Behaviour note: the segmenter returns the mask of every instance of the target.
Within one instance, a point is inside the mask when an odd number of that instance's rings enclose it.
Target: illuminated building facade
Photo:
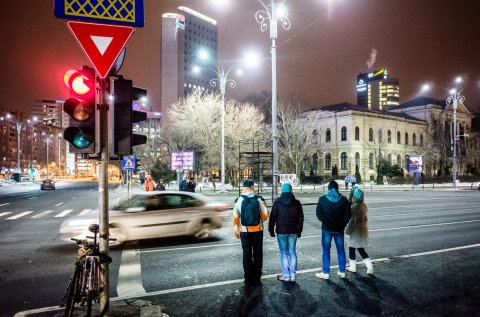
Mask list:
[[[216,20],[210,18],[200,13],[185,7],[179,7],[177,13],[166,13],[162,15],[161,78],[161,107],[162,117],[165,118],[169,106],[174,103],[180,98],[186,96],[195,88],[208,86],[211,75],[209,72],[202,72],[199,74],[193,74],[193,68],[198,62],[198,51],[201,49],[207,51],[211,62],[216,63],[217,61],[218,33]]]
[[[357,77],[357,104],[364,107],[375,110],[382,110],[387,106],[399,105],[399,80],[394,78],[388,78],[388,72],[385,68],[380,70],[376,70],[368,73],[360,73]]]

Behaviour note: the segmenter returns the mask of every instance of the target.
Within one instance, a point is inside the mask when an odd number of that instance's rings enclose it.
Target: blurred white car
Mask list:
[[[116,237],[117,241],[112,241],[110,245],[121,244],[126,241],[186,235],[190,235],[200,239],[209,238],[212,234],[212,230],[222,227],[223,220],[229,215],[227,204],[214,202],[209,198],[202,195],[188,192],[164,191],[160,192],[154,191],[133,195],[131,199],[122,199],[109,211],[109,220],[110,226],[109,231],[111,239]],[[98,223],[98,210],[87,216],[67,219],[61,224],[60,233],[62,240],[69,241],[71,237],[84,239],[89,234],[88,226],[93,223]]]

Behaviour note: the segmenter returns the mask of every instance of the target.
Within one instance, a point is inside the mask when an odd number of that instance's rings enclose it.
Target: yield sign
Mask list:
[[[134,31],[133,27],[119,26],[115,25],[99,24],[80,22],[70,21],[67,23],[70,30],[77,40],[87,56],[97,71],[100,78],[105,78],[107,75]]]

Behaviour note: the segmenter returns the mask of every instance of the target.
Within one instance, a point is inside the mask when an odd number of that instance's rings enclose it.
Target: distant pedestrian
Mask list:
[[[299,200],[296,199],[292,191],[292,186],[288,183],[284,183],[281,187],[281,195],[273,204],[269,222],[269,230],[271,237],[275,237],[275,232],[277,235],[277,239],[280,253],[280,257],[282,269],[282,273],[277,275],[277,279],[283,281],[289,281],[294,282],[296,279],[297,264],[296,247],[297,238],[300,238],[303,228],[304,217],[303,208]]]
[[[344,179],[345,185],[345,189],[348,190],[348,188],[350,180],[350,176],[348,174],[347,177],[346,175]]]
[[[155,188],[156,187],[155,184],[152,179],[151,175],[147,175],[146,178],[144,185],[144,190],[147,191],[153,191]]]
[[[159,184],[157,186],[157,190],[160,191],[165,191],[165,185],[162,178],[161,180],[160,178]]]
[[[260,279],[261,279],[263,262],[263,235],[264,223],[269,217],[266,202],[261,196],[255,195],[253,181],[249,180],[245,180],[243,184],[242,193],[235,201],[232,220],[233,230],[235,237],[241,239],[243,254],[244,281],[246,286],[255,286],[261,284]]]
[[[184,179],[180,182],[179,189],[181,191],[188,191],[188,185],[186,179]]]
[[[348,269],[351,272],[356,272],[356,249],[362,257],[367,269],[367,274],[373,274],[373,267],[371,259],[365,250],[369,243],[368,222],[368,208],[364,201],[364,192],[359,188],[352,188],[351,196],[351,217],[345,231],[349,248],[349,263],[350,265]]]
[[[193,178],[190,178],[190,179],[187,185],[187,191],[191,192],[195,192],[196,184]]]
[[[350,181],[352,185],[352,187],[356,186],[357,180],[355,176],[356,175],[352,175],[350,178]]]
[[[330,275],[330,251],[332,238],[334,241],[336,246],[338,258],[339,268],[337,273],[341,278],[345,278],[346,262],[346,258],[344,246],[344,231],[345,227],[349,221],[351,215],[350,202],[338,192],[338,183],[335,181],[331,181],[328,186],[328,192],[320,197],[316,209],[317,218],[322,222],[322,272],[315,274],[316,277],[323,279],[329,279]]]

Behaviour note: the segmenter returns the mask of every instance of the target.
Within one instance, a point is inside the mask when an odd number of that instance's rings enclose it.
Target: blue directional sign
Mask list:
[[[54,13],[56,17],[65,19],[87,21],[100,23],[126,25],[130,26],[143,27],[144,25],[144,9],[143,0],[54,0]]]
[[[133,156],[126,156],[122,161],[122,170],[133,171],[136,169],[136,158]]]

